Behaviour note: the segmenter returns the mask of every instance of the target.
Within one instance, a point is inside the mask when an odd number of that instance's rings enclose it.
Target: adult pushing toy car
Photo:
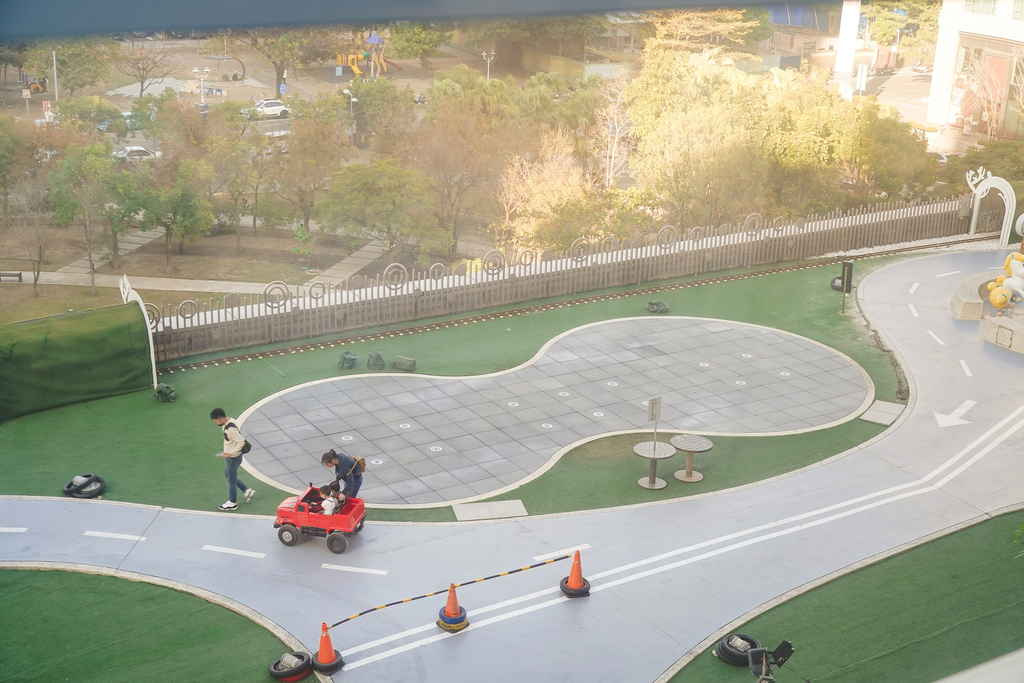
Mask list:
[[[338,555],[347,549],[350,536],[362,530],[366,514],[364,500],[357,498],[347,498],[340,512],[330,515],[322,514],[323,498],[318,488],[311,485],[300,495],[287,498],[278,507],[274,526],[278,531],[278,538],[286,546],[295,546],[303,535],[326,537],[327,548]]]

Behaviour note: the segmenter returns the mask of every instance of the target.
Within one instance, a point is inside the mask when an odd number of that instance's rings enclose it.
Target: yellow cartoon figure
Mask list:
[[[998,311],[997,315],[1002,315],[1005,308],[1010,302],[1012,295],[1009,289],[1002,284],[1006,277],[1001,275],[996,281],[988,284],[988,288],[990,292],[989,297],[990,302]]]

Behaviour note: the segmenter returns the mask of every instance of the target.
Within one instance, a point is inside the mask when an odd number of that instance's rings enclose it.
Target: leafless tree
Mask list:
[[[627,171],[628,155],[633,145],[633,141],[630,135],[630,123],[627,115],[625,98],[620,88],[612,88],[607,91],[604,106],[596,112],[596,121],[590,141],[594,166],[591,172],[594,183],[605,188],[613,188]]]
[[[969,86],[982,110],[982,119],[986,124],[986,139],[998,138],[1002,122],[1000,118],[1004,95],[1003,90],[1003,80],[984,59],[980,50],[967,50],[965,57],[965,70],[973,75],[968,80]]]
[[[45,254],[46,230],[53,222],[53,212],[48,201],[49,189],[45,176],[40,175],[32,175],[15,187],[10,196],[11,220],[14,231],[23,248],[23,256],[17,257],[32,262],[33,278],[33,294],[38,297],[38,283]]]
[[[114,66],[117,71],[139,83],[139,97],[143,96],[148,88],[154,84],[160,83],[179,69],[179,64],[175,55],[166,51],[134,48],[136,49],[122,49],[121,53],[115,58]]]

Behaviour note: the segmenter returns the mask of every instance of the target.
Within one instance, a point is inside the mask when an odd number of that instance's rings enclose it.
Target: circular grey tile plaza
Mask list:
[[[653,396],[663,397],[659,429],[709,434],[768,434],[819,429],[856,417],[873,401],[874,389],[866,373],[849,358],[814,341],[774,329],[724,320],[680,317],[644,317],[601,322],[574,329],[549,342],[531,361],[507,371],[475,377],[438,377],[404,374],[376,373],[323,380],[294,387],[264,399],[239,416],[247,438],[255,444],[246,466],[290,491],[329,479],[319,455],[331,448],[363,456],[370,463],[360,495],[376,506],[444,504],[485,497],[527,478],[567,446],[600,434],[648,429],[646,401]]]

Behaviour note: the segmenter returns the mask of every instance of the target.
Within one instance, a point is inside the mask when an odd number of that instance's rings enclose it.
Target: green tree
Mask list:
[[[274,193],[290,207],[306,232],[310,232],[310,222],[317,202],[330,186],[333,174],[340,168],[352,149],[346,143],[347,137],[342,126],[338,123],[323,122],[314,118],[298,117],[292,122],[292,131],[288,138],[289,154],[277,155],[274,164]]]
[[[531,36],[535,39],[549,39],[556,42],[558,56],[563,56],[563,43],[570,41],[579,40],[585,46],[588,41],[603,33],[606,29],[600,18],[591,14],[581,14],[564,16],[547,17],[533,24],[531,28]],[[573,56],[582,57],[582,54]]]
[[[275,70],[275,93],[280,92],[280,86],[284,83],[285,73],[289,66],[297,67],[301,65],[301,58],[303,29],[257,28],[237,32],[235,36],[239,42],[255,50],[270,62]]]
[[[108,198],[107,186],[113,163],[109,148],[103,144],[94,143],[84,146],[70,145],[50,176],[51,196],[55,211],[55,221],[60,225],[69,225],[76,221],[84,228],[89,262],[92,293],[95,294],[95,264],[93,258],[93,246],[95,233],[102,225],[105,218],[105,208]]]
[[[707,10],[696,9],[660,10],[651,13],[655,36],[645,44],[645,49],[661,49],[688,52],[700,52],[716,45],[721,46],[723,54],[730,56],[746,56],[734,49],[744,44],[761,30],[762,17],[745,15],[744,9],[720,8]]]
[[[496,161],[501,158],[498,136],[470,100],[452,100],[446,107],[436,109],[429,118],[423,121],[414,144],[403,145],[402,153],[409,166],[416,168],[431,179],[431,192],[434,197],[434,216],[440,233],[446,235],[441,249],[449,256],[454,253],[468,213],[481,198],[480,191],[490,179]]]
[[[315,64],[321,69],[326,62],[334,62],[338,54],[344,51],[343,41],[339,38],[339,34],[343,27],[337,26],[319,26],[306,28],[299,33],[299,47],[302,64]]]
[[[56,119],[60,126],[81,134],[96,137],[107,131],[121,139],[128,136],[128,124],[121,115],[120,109],[107,100],[97,96],[64,97],[57,103]]]
[[[495,53],[495,62],[501,65],[514,65],[518,63],[520,42],[528,38],[533,28],[533,21],[529,20],[509,19],[497,19],[493,20],[473,20],[464,23],[467,34],[467,42],[470,47]]]
[[[144,177],[134,168],[112,169],[106,180],[107,200],[104,206],[104,216],[108,229],[107,233],[112,267],[117,270],[120,266],[119,257],[119,236],[134,225],[138,216],[145,208],[143,189]]]
[[[348,235],[378,239],[386,245],[392,262],[396,260],[399,250],[412,239],[429,239],[428,231],[435,226],[430,216],[431,202],[428,179],[420,172],[405,167],[395,158],[382,158],[368,164],[352,164],[341,169],[335,176],[318,214],[321,225],[344,231]]]
[[[2,99],[0,102],[3,106],[7,106],[7,89],[8,71],[9,67],[23,67],[25,54],[27,46],[23,44],[17,44],[0,42],[0,72],[2,72],[2,86],[0,86],[0,91]]]
[[[142,199],[143,212],[142,229],[161,227],[165,229],[165,266],[170,270],[172,244],[177,241],[179,254],[184,254],[185,242],[194,242],[202,235],[209,234],[214,218],[210,203],[208,189],[213,177],[212,169],[204,160],[191,158],[167,160],[151,171],[138,170],[143,174]]]
[[[359,130],[364,131],[370,136],[371,146],[376,153],[388,155],[394,154],[401,140],[411,129],[415,117],[414,110],[414,93],[409,84],[400,89],[393,80],[384,78],[368,81],[358,77],[350,85],[351,91],[358,101],[355,119]]]
[[[118,45],[111,39],[81,39],[65,38],[58,40],[46,40],[35,43],[27,50],[24,61],[26,70],[39,76],[44,76],[52,74],[54,58],[56,61],[57,83],[50,86],[58,92],[73,96],[75,92],[84,88],[94,86],[107,79],[118,51]]]
[[[35,151],[31,143],[27,125],[8,114],[0,114],[0,213],[3,228],[9,225],[9,202],[12,189],[22,180],[33,164]]]
[[[452,24],[445,22],[421,22],[417,23],[401,22],[390,26],[391,48],[399,58],[418,58],[424,70],[430,68],[430,57],[436,53],[439,47],[449,42],[453,28]]]

